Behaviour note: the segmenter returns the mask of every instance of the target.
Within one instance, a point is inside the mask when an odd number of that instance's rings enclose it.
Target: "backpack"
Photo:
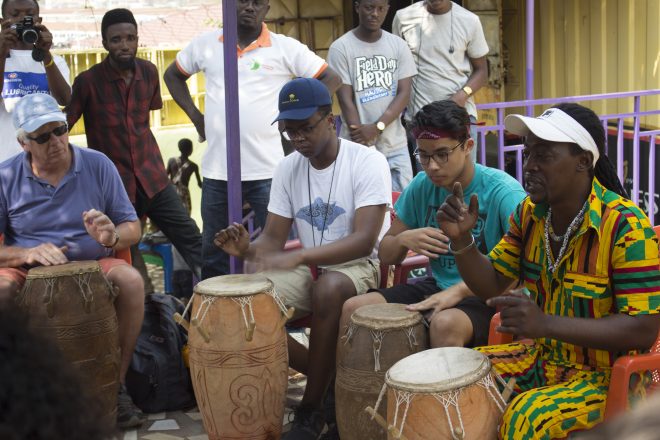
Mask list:
[[[187,333],[172,319],[175,312],[183,313],[184,305],[173,296],[165,294],[146,295],[144,319],[141,330],[126,378],[126,387],[135,404],[146,413],[153,413],[191,408],[196,405],[189,371],[184,364],[182,350],[187,341]]]

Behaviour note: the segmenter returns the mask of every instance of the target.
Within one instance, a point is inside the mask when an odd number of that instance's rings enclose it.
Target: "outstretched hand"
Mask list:
[[[241,223],[234,222],[233,224],[215,234],[214,241],[214,245],[221,249],[228,254],[237,257],[243,257],[249,248],[249,233]]]
[[[514,289],[503,295],[488,299],[487,304],[492,307],[501,308],[500,312],[501,324],[496,330],[502,333],[510,333],[521,337],[532,338],[544,337],[547,333],[545,329],[548,316],[539,307],[533,300],[523,293],[522,289]]]
[[[438,210],[436,214],[436,219],[440,229],[447,235],[452,242],[458,241],[466,237],[474,227],[477,221],[479,209],[477,194],[471,194],[469,206],[465,204],[462,186],[460,182],[455,182],[453,188],[452,192]]]

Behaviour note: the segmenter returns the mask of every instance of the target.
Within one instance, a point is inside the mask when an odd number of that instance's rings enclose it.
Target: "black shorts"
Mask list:
[[[461,310],[466,314],[472,323],[473,331],[473,339],[469,345],[471,347],[487,345],[490,321],[495,312],[495,309],[486,305],[485,301],[475,296],[470,296],[460,301],[454,308]],[[381,293],[388,303],[411,304],[422,301],[431,295],[441,290],[437,285],[433,277],[428,277],[413,284],[401,284],[385,289],[373,289],[369,291],[377,291]]]

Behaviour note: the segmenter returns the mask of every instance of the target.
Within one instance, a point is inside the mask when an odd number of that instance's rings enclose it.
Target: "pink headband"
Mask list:
[[[429,139],[433,140],[443,138],[456,138],[457,133],[434,127],[424,126],[420,126],[412,129],[412,134],[415,139]]]

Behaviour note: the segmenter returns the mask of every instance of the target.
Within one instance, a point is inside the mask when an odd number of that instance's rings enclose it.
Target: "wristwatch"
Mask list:
[[[469,98],[473,93],[473,92],[472,88],[466,85],[462,89],[467,95]]]
[[[385,123],[381,121],[379,121],[375,124],[377,129],[381,132],[383,132],[386,127]]]

